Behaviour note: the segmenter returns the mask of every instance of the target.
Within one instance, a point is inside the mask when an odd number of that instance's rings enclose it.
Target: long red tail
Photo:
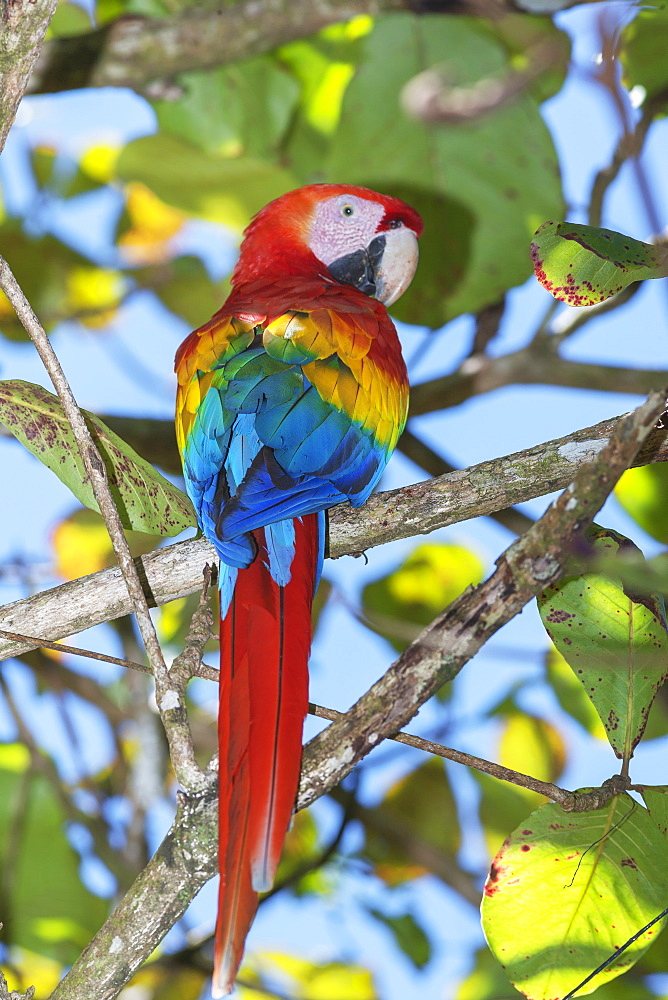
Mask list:
[[[296,542],[290,582],[282,588],[270,576],[263,528],[254,533],[259,553],[249,568],[239,571],[230,609],[220,626],[219,781],[220,785],[219,830],[219,869],[221,874],[212,995],[219,998],[231,992],[242,955],[245,939],[257,909],[258,893],[271,888],[294,806],[300,772],[303,721],[308,710],[308,662],[311,640],[311,607],[318,566],[318,515],[309,515],[295,522]]]

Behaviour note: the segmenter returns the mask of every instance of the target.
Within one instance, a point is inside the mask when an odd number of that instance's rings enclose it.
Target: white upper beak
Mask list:
[[[418,242],[415,232],[404,226],[386,231],[385,237],[385,247],[380,265],[375,274],[376,280],[376,298],[387,307],[396,302],[409,286],[414,276],[418,261]]]

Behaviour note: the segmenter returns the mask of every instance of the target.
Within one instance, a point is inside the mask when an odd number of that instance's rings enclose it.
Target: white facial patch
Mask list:
[[[314,214],[309,243],[309,247],[317,258],[326,266],[343,257],[358,250],[366,250],[368,246],[376,234],[385,214],[385,209],[381,204],[353,195],[343,194],[318,203]]]

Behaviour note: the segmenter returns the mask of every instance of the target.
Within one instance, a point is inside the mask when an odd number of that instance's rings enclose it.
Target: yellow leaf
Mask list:
[[[130,228],[121,235],[118,241],[125,259],[129,264],[145,266],[162,262],[171,258],[172,252],[169,246],[169,242],[181,228],[187,217],[185,213],[165,203],[157,195],[141,182],[133,181],[126,184],[126,207],[130,221]]]
[[[104,522],[97,512],[81,507],[57,524],[52,534],[52,542],[56,559],[56,572],[66,579],[75,579],[114,565],[116,561],[112,546]],[[125,533],[133,556],[141,555],[153,550],[159,537],[148,533],[127,530]]]
[[[90,327],[105,326],[113,317],[114,313],[124,294],[126,281],[118,271],[83,265],[74,267],[67,272],[65,287],[68,311],[77,316],[81,322]]]
[[[401,650],[441,611],[470,585],[480,582],[484,574],[484,566],[476,554],[463,546],[454,544],[427,543],[418,546],[392,574],[368,585],[363,592],[364,610],[372,626],[386,636],[396,649]]]
[[[29,986],[34,986],[36,997],[49,997],[63,976],[63,966],[55,960],[25,949],[15,946],[11,946],[3,962],[3,970],[6,976],[9,992],[15,990],[20,993],[24,993]]]
[[[0,745],[0,769],[19,774],[24,773],[28,768],[30,764],[30,753],[28,749],[25,745],[17,743]]]
[[[52,542],[56,558],[56,571],[62,577],[70,580],[96,572],[112,564],[114,560],[113,549],[104,523],[96,512],[85,509],[76,511],[58,524],[52,533]]]
[[[411,855],[410,845],[417,841],[444,855],[453,857],[459,848],[461,841],[456,806],[442,759],[433,757],[396,783],[378,806],[368,812],[364,822],[366,832],[365,853],[374,863],[376,874],[391,886],[420,877],[429,870],[423,865],[417,863]]]
[[[4,292],[0,291],[0,317],[14,316],[14,311],[13,307],[7,298]]]
[[[325,70],[322,77],[314,91],[306,110],[306,118],[313,127],[325,135],[332,135],[338,125],[344,93],[355,71],[354,65],[350,63],[332,62]]]
[[[540,780],[551,782],[557,779],[565,766],[566,754],[564,743],[560,733],[552,724],[541,718],[516,711],[507,714],[499,746],[499,761],[502,765],[532,776]]]
[[[268,963],[286,974],[294,981],[290,994],[296,998],[307,997],[311,1000],[375,1000],[377,996],[372,975],[368,970],[358,966],[338,963],[331,963],[320,965],[295,956],[277,953],[264,953],[260,958],[261,965]]]
[[[406,603],[418,603],[429,604],[436,611],[451,603],[469,584],[481,582],[484,570],[481,561],[475,553],[459,545],[429,543],[416,547],[402,567],[388,579],[390,593],[399,601]]]
[[[81,170],[94,180],[104,183],[108,183],[114,178],[116,165],[120,151],[120,147],[113,147],[106,145],[95,145],[88,148],[81,158],[80,163]]]

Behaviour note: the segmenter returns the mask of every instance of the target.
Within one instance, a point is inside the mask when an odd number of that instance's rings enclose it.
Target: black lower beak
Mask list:
[[[385,236],[381,235],[375,238],[366,250],[359,250],[333,261],[328,268],[330,273],[337,281],[354,286],[365,294],[373,297],[376,293],[376,277],[375,272],[381,261],[385,245]]]

